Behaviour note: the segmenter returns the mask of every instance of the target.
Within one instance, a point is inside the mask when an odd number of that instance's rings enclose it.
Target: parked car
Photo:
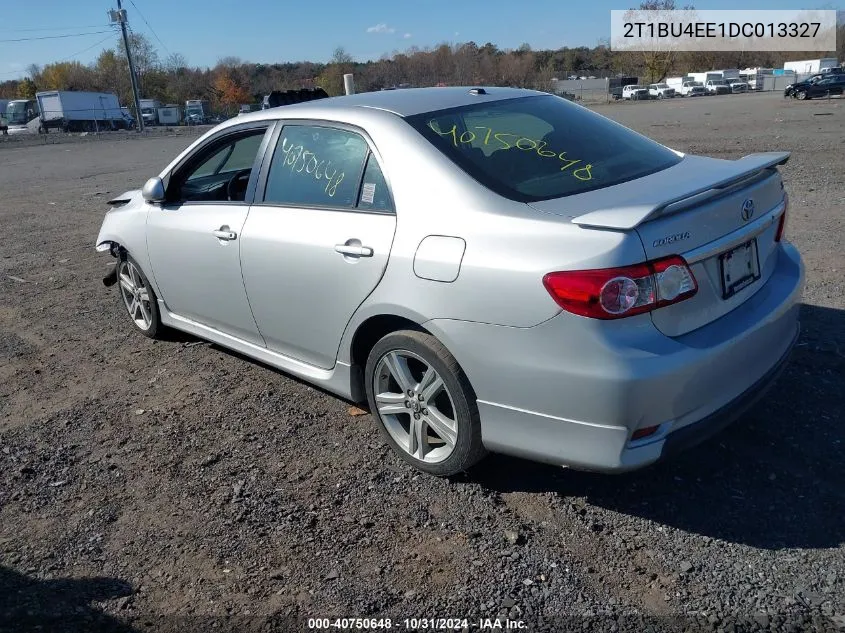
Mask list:
[[[800,254],[782,238],[789,204],[777,166],[789,160],[789,152],[760,152],[735,160],[684,155],[558,96],[520,89],[451,87],[371,92],[269,109],[229,120],[199,138],[142,187],[111,199],[94,246],[116,257],[116,267],[103,281],[117,286],[121,307],[137,332],[156,339],[169,327],[197,335],[369,407],[383,438],[401,458],[427,473],[446,475],[464,471],[490,451],[610,473],[643,467],[716,432],[762,396],[781,371],[796,340],[804,276]]]
[[[821,80],[801,86],[797,86],[793,92],[792,96],[800,100],[839,95],[843,95],[843,88],[845,88],[845,75],[839,74],[828,74]]]
[[[827,74],[818,73],[802,81],[789,84],[784,88],[784,97],[788,97],[793,96],[804,87],[812,85],[819,81],[820,81],[831,76]]]
[[[650,99],[648,88],[638,85],[625,85],[622,90],[622,98],[625,99],[633,100]]]
[[[701,82],[684,82],[680,89],[681,96],[687,96],[691,97],[698,96],[704,96],[706,93],[704,85]]]
[[[747,93],[749,90],[749,84],[745,81],[735,78],[730,78],[725,80],[728,85],[729,85],[731,93]]]
[[[675,95],[675,90],[664,83],[658,83],[656,84],[650,84],[648,87],[649,96],[656,99],[673,98]]]
[[[711,79],[706,82],[705,85],[706,94],[710,95],[725,94],[731,94],[731,88],[724,79]]]

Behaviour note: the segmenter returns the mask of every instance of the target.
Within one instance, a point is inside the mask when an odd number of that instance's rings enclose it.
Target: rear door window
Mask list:
[[[313,125],[290,125],[284,127],[273,155],[263,202],[295,206],[304,206],[354,208],[358,201],[359,187],[369,150],[367,143],[359,134],[342,129]]]
[[[550,95],[524,97],[441,110],[413,116],[406,119],[412,126],[470,176],[497,193],[515,200],[529,202],[561,197],[615,185],[663,170],[679,162],[682,158],[673,151],[610,120],[562,98]]]

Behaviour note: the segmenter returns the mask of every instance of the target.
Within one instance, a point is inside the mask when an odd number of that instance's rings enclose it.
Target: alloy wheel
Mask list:
[[[149,330],[152,324],[152,315],[150,294],[137,267],[130,261],[125,260],[120,262],[118,272],[118,277],[121,295],[130,317],[138,328],[145,331]]]
[[[438,463],[448,459],[454,450],[457,440],[457,423],[454,402],[444,380],[433,367],[418,355],[407,350],[392,350],[384,355],[377,363],[373,378],[373,391],[378,415],[389,433],[399,447],[414,458],[427,463]]]

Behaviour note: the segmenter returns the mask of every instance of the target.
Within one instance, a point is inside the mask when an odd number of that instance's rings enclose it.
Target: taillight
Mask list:
[[[785,229],[786,225],[787,215],[789,205],[789,201],[788,194],[784,193],[784,211],[780,217],[778,226],[775,237],[775,242],[780,242],[783,236]]]
[[[688,299],[697,292],[697,283],[691,270],[682,257],[676,255],[630,266],[616,268],[553,272],[544,276],[543,283],[553,298],[561,307],[569,312],[587,317],[601,319],[615,319],[643,313]]]

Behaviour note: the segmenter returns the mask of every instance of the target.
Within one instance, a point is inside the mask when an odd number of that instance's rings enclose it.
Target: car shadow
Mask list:
[[[92,602],[116,599],[131,595],[133,589],[129,583],[111,578],[97,578],[40,580],[29,577],[7,567],[0,566],[0,633],[23,633],[51,631],[60,631],[64,633],[87,633],[92,631],[114,633],[133,633],[135,629],[91,605]]]
[[[208,342],[209,348],[219,353],[224,354],[276,374],[286,379],[303,386],[350,405],[362,407],[369,412],[369,408],[366,401],[356,403],[355,401],[341,396],[329,390],[318,384],[312,383],[300,377],[273,366],[261,360],[250,357],[236,350],[228,348],[212,342]],[[202,339],[196,339],[196,341],[202,343]],[[189,345],[192,343],[188,342],[185,344]]]
[[[582,497],[595,506],[717,539],[766,549],[839,547],[845,540],[845,469],[841,468],[845,434],[842,386],[845,382],[845,311],[804,305],[801,313],[802,333],[785,372],[764,398],[732,426],[705,443],[643,470],[619,475],[604,475],[578,472],[501,456],[490,456],[467,475],[488,489],[503,492],[552,492],[562,497]]]

